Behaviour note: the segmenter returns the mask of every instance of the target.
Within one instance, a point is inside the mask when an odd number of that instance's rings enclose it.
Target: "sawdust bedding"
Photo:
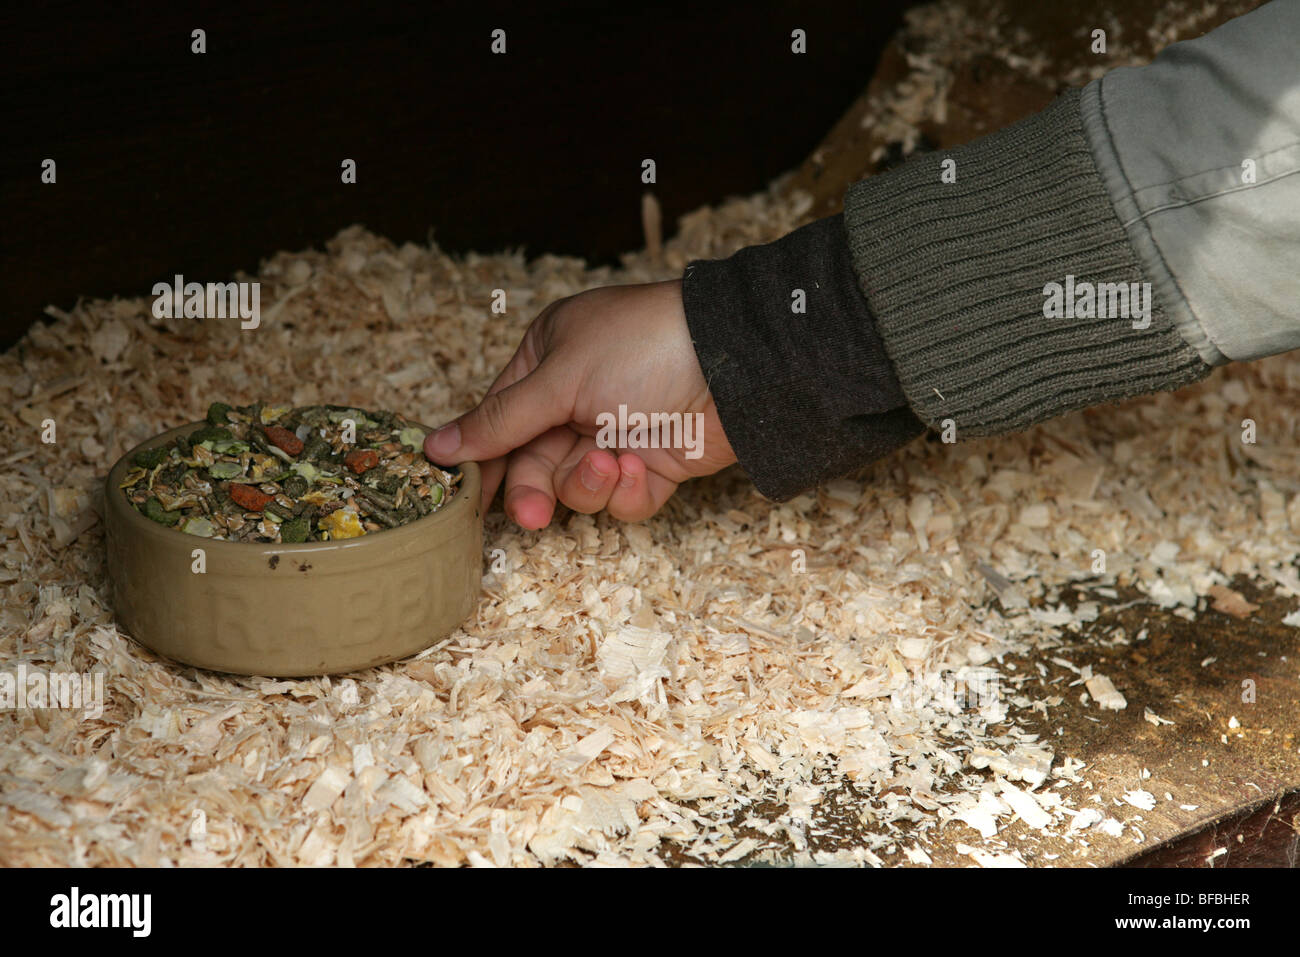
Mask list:
[[[232,864],[659,865],[669,845],[688,860],[928,864],[935,846],[950,846],[984,867],[1024,863],[998,832],[1018,820],[1070,843],[1118,823],[1056,790],[1090,769],[1022,728],[1023,715],[1079,707],[1103,721],[1127,702],[1107,676],[1064,674],[1061,695],[1030,700],[1002,659],[1012,653],[1052,663],[1099,603],[1061,601],[1067,583],[1088,581],[1102,603],[1127,585],[1191,618],[1236,574],[1255,576],[1300,597],[1294,564],[1300,520],[1300,459],[1291,400],[1300,385],[1300,360],[1285,356],[1221,371],[1190,389],[1070,416],[1014,437],[951,445],[922,440],[882,463],[779,506],[763,501],[737,471],[686,485],[660,515],[641,526],[572,515],[541,532],[522,532],[497,513],[488,519],[483,603],[463,628],[414,659],[340,679],[276,680],[215,675],[161,661],[118,631],[105,602],[102,531],[91,506],[92,487],[124,450],[159,430],[202,417],[210,397],[369,404],[435,423],[467,408],[509,356],[530,317],[548,301],[596,285],[678,275],[685,261],[780,237],[806,219],[808,197],[772,190],[691,214],[658,255],[628,255],[622,267],[591,269],[575,258],[511,255],[449,257],[433,246],[397,246],[354,226],[316,251],[277,254],[262,265],[262,327],[242,333],[235,322],[153,319],[148,298],[85,302],[35,328],[0,361],[0,668],[103,672],[106,695],[102,716],[53,709],[0,711],[0,860],[8,864]],[[865,795],[870,823],[859,846],[832,854],[809,850],[823,796],[845,779]],[[975,705],[932,692],[993,674],[1002,692]],[[495,288],[507,290],[508,315],[489,311]],[[1258,443],[1241,442],[1243,418],[1255,420]],[[39,441],[44,420],[57,422],[57,442]]]
[[[2,666],[105,672],[106,708],[97,720],[54,709],[0,714],[0,843],[6,863],[521,864],[566,860],[656,864],[664,840],[702,861],[761,858],[767,848],[804,848],[824,781],[842,775],[877,797],[872,836],[849,860],[925,862],[932,842],[961,839],[981,864],[1009,855],[977,846],[1015,816],[1068,838],[1101,823],[1059,801],[1051,786],[1087,770],[1018,728],[1017,713],[1051,707],[1111,707],[1113,689],[1089,682],[1098,702],[1025,700],[1005,673],[1001,697],[976,709],[914,694],[915,682],[997,665],[1008,651],[1048,658],[1098,606],[1059,602],[1065,582],[1139,586],[1154,601],[1190,615],[1235,573],[1255,575],[1300,594],[1293,564],[1300,521],[1300,463],[1288,397],[1300,386],[1300,362],[1287,356],[1221,371],[1197,387],[1066,418],[1015,437],[952,446],[921,441],[869,471],[778,506],[763,501],[736,472],[687,486],[660,516],[641,526],[573,515],[541,533],[521,532],[497,514],[488,521],[485,599],[465,628],[414,660],[345,678],[292,681],[225,677],[164,663],[118,632],[106,607],[101,532],[89,507],[92,484],[127,447],[157,431],[201,416],[214,390],[241,402],[283,391],[290,402],[369,402],[440,422],[483,391],[537,307],[591,285],[668,275],[686,256],[713,255],[782,233],[798,221],[800,202],[769,194],[693,215],[661,267],[632,256],[623,269],[586,270],[576,259],[469,256],[459,262],[432,248],[396,247],[353,227],[316,252],[275,255],[261,272],[273,313],[250,333],[218,322],[152,319],[146,299],[88,302],[32,331],[0,360],[4,470],[0,480]],[[771,838],[736,840],[732,824],[760,799],[785,805],[783,818],[746,822]],[[490,314],[492,289],[507,288],[511,315]],[[1259,443],[1242,444],[1240,421],[1255,419]],[[38,441],[45,418],[59,424],[55,445]],[[1093,574],[1094,549],[1106,551],[1106,573]]]

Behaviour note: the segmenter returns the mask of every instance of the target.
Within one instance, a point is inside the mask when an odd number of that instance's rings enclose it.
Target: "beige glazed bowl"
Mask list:
[[[460,467],[464,474],[457,492],[442,509],[404,526],[341,541],[266,545],[199,538],[153,522],[132,508],[120,488],[135,452],[161,445],[206,424],[200,422],[170,430],[133,448],[110,470],[105,489],[107,564],[115,610],[122,629],[152,650],[182,663],[222,672],[290,677],[342,673],[381,664],[416,653],[452,631],[474,611],[479,593],[482,565],[479,468],[471,462]],[[197,574],[195,549],[203,549],[206,571]]]

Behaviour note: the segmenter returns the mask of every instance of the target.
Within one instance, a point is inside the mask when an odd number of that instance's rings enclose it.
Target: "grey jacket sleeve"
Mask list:
[[[1199,39],[1170,46],[1149,67],[1115,69],[1083,90],[1081,112],[1086,136],[1121,223],[1176,328],[1208,364],[1250,360],[1300,347],[1300,0],[1275,0]]]
[[[923,422],[938,429],[949,420],[964,436],[1010,432],[1072,410],[1190,383],[1208,374],[1212,365],[1300,348],[1300,0],[1277,0],[1203,37],[1167,48],[1149,67],[1117,69],[1080,91],[1067,92],[1042,113],[961,148],[916,158],[897,171],[854,184],[845,200],[845,223],[857,278],[910,406]]]

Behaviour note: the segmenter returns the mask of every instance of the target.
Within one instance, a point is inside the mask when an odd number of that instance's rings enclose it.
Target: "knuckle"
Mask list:
[[[536,352],[533,360],[540,362],[541,358],[551,353],[555,345],[556,337],[560,331],[566,311],[566,305],[571,310],[570,304],[577,296],[571,296],[552,302],[538,315],[533,324],[540,347]]]
[[[500,393],[494,393],[485,397],[480,406],[481,419],[484,430],[491,439],[500,440],[506,435],[507,419],[505,404]]]

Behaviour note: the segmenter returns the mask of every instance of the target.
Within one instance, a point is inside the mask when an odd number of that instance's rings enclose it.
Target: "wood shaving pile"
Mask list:
[[[922,141],[921,126],[928,122],[944,124],[948,117],[948,98],[962,65],[985,56],[1003,63],[1017,75],[1042,82],[1049,90],[1082,86],[1118,67],[1143,65],[1167,45],[1201,35],[1226,20],[1257,8],[1260,0],[1167,0],[1154,12],[1151,25],[1143,32],[1125,28],[1126,11],[1108,12],[1096,21],[1076,19],[1072,37],[1080,50],[1089,50],[1095,28],[1106,32],[1106,54],[1088,56],[1064,69],[1048,51],[1043,37],[1026,28],[997,0],[945,0],[907,10],[901,32],[908,68],[907,76],[875,98],[861,118],[862,127],[876,131],[881,144],[900,144],[903,155],[910,155]],[[884,156],[886,147],[881,145],[870,158],[874,164]]]
[[[0,361],[0,668],[103,672],[107,697],[100,717],[62,710],[0,710],[0,861],[12,865],[308,864],[661,865],[669,852],[694,862],[929,863],[936,845],[951,846],[984,867],[1025,863],[997,834],[1014,819],[1069,841],[1117,822],[1052,790],[1087,769],[1017,723],[1036,709],[1130,707],[1106,676],[1078,675],[1097,699],[1029,700],[1001,659],[1010,652],[1050,661],[1099,605],[1061,601],[1066,584],[1087,580],[1103,600],[1127,585],[1192,617],[1237,573],[1275,582],[1299,598],[1300,468],[1293,398],[1300,387],[1300,359],[1285,356],[1224,370],[1184,391],[1073,415],[1017,436],[950,445],[922,440],[865,472],[777,506],[762,500],[737,470],[686,485],[659,516],[640,526],[570,514],[542,532],[523,532],[496,513],[487,519],[485,597],[465,628],[414,659],[340,679],[278,680],[221,676],[163,662],[119,632],[106,605],[102,531],[91,508],[95,484],[124,450],[160,430],[202,417],[210,399],[367,404],[437,425],[481,396],[538,309],[594,285],[678,276],[686,261],[777,238],[803,222],[809,197],[784,195],[779,183],[766,193],[690,214],[656,260],[631,254],[620,268],[588,268],[576,258],[510,255],[450,257],[434,246],[395,245],[353,226],[316,251],[276,254],[261,269],[262,326],[243,332],[234,321],[152,318],[148,296],[55,309]],[[844,780],[862,793],[863,844],[833,855],[807,849]],[[941,694],[943,688],[995,676],[1001,693],[974,706]],[[1242,419],[1255,420],[1258,444],[1242,444]],[[491,313],[496,288],[507,290],[508,314]],[[57,423],[57,442],[40,442],[47,419]]]

